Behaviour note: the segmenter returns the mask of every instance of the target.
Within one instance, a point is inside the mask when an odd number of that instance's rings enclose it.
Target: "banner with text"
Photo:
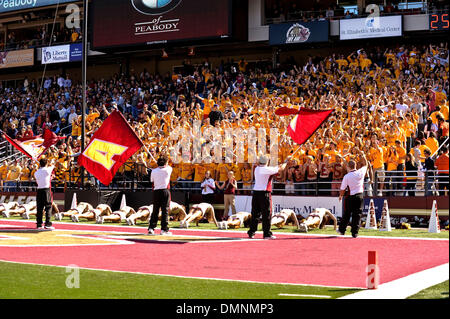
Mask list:
[[[22,50],[10,51],[0,52],[0,69],[17,67],[30,66],[34,65],[34,49],[25,49],[27,50]]]
[[[0,13],[16,11],[27,9],[32,9],[40,7],[72,2],[74,2],[77,0],[0,0]]]
[[[225,0],[143,0],[95,0],[92,6],[92,47],[97,50],[101,48],[108,48],[122,46],[163,44],[175,41],[187,41],[203,39],[226,38],[231,35],[231,0]]]
[[[82,60],[82,43],[77,43],[75,44],[70,44],[57,46],[47,47],[42,48],[42,64],[62,63],[69,62],[74,62]]]
[[[381,17],[370,17],[354,19],[344,19],[340,20],[340,40],[364,39],[369,38],[396,37],[402,36],[402,16],[383,16]]]
[[[272,212],[277,213],[284,209],[292,209],[296,214],[298,216],[305,218],[311,213],[313,209],[322,207],[328,209],[337,217],[342,217],[342,202],[336,197],[318,197],[284,196],[272,196]],[[235,197],[235,203],[236,211],[240,211],[251,212],[252,196],[241,196],[239,195]]]

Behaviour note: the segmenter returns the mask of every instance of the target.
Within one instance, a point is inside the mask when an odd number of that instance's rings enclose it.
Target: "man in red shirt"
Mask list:
[[[436,167],[438,171],[438,190],[443,193],[446,188],[448,191],[449,173],[449,157],[448,153],[449,151],[447,146],[443,146],[441,149],[442,151],[441,155],[436,159],[435,164]]]
[[[438,122],[438,138],[439,144],[442,144],[449,136],[449,123],[445,121],[443,117],[439,115],[437,116]]]

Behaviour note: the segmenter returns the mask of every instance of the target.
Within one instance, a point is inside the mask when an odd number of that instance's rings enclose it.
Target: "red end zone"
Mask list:
[[[200,231],[172,229],[176,240],[158,241],[158,236],[143,236],[146,232],[146,228],[53,223],[58,229],[48,236],[66,237],[72,239],[72,244],[68,246],[5,247],[4,239],[23,227],[27,230],[17,235],[22,237],[34,229],[34,223],[0,220],[0,260],[18,262],[61,266],[76,265],[82,268],[204,278],[279,283],[365,288],[368,250],[377,250],[380,270],[380,284],[392,281],[449,262],[449,239],[439,240],[384,238],[345,237],[277,234],[277,240],[248,240],[246,232]],[[73,241],[81,241],[86,237],[98,237],[97,231],[111,233],[106,236],[102,234],[100,238],[114,239],[115,243],[98,241],[101,245],[94,244],[74,245]],[[205,236],[205,240],[197,239],[189,242],[190,236]],[[178,236],[187,236],[188,240],[178,240]],[[70,232],[77,236],[79,231],[83,231],[82,235],[73,238]],[[124,232],[115,237],[116,232]]]

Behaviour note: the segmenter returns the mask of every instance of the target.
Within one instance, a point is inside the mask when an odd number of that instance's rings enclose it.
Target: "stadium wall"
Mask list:
[[[413,219],[417,217],[422,218],[426,221],[430,216],[433,203],[436,199],[440,221],[445,221],[449,219],[449,204],[448,197],[444,196],[437,197],[433,196],[421,197],[365,197],[364,208],[363,216],[367,213],[370,200],[374,200],[377,218],[380,219],[384,200],[387,200],[391,217]],[[87,202],[94,206],[103,203],[110,205],[113,210],[119,210],[123,195],[125,195],[127,205],[137,209],[142,206],[153,204],[153,191],[115,191],[67,190],[64,192],[54,193],[53,198],[60,211],[67,211],[71,206],[74,194],[76,193],[77,203]],[[339,218],[342,213],[342,204],[337,197],[279,196],[273,195],[273,212],[278,212],[286,208],[293,209],[298,216],[306,217],[314,208],[321,207],[327,208]],[[187,212],[191,205],[202,202],[202,194],[177,191],[172,191],[172,200],[186,207]],[[18,192],[14,193],[0,192],[0,203],[15,201],[19,203],[28,203],[36,198],[36,192]],[[251,196],[245,195],[236,195],[236,211],[251,211]],[[215,194],[214,205],[217,217],[222,216],[223,212],[223,194]]]
[[[410,217],[415,216],[428,217],[431,212],[433,201],[436,200],[439,212],[439,216],[444,220],[449,219],[449,204],[448,197],[444,196],[437,197],[433,196],[420,196],[416,197],[366,197],[365,200],[367,204],[371,199],[382,204],[386,198],[391,215],[401,217]],[[93,191],[67,190],[64,194],[64,202],[65,210],[70,208],[74,194],[76,193],[78,203],[84,201],[96,206],[100,203],[105,203],[109,205],[114,209],[119,209],[123,194],[125,196],[127,205],[136,209],[142,206],[152,204],[153,198],[153,191]],[[272,197],[273,209],[274,212],[278,212],[285,208],[293,209],[299,215],[306,217],[314,208],[321,207],[327,208],[338,217],[342,216],[342,204],[337,197],[293,196],[287,196],[275,195]],[[200,193],[194,193],[178,191],[171,191],[172,200],[185,206],[187,211],[191,205],[202,202],[202,197]],[[236,195],[235,205],[237,211],[244,211],[251,212],[251,196],[245,195]],[[220,217],[223,211],[223,194],[215,194],[214,205],[216,212]]]

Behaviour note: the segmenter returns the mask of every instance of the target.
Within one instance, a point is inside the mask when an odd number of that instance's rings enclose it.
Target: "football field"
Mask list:
[[[62,223],[54,223],[56,231],[38,231],[34,229],[34,222],[9,219],[0,219],[0,299],[16,298],[113,299],[314,299],[360,298],[369,299],[385,298],[392,299],[412,297],[425,289],[439,285],[436,293],[430,298],[448,297],[448,275],[449,243],[447,230],[427,237],[426,229],[414,237],[402,237],[400,230],[394,230],[389,238],[385,232],[361,230],[361,236],[355,239],[350,236],[337,236],[332,229],[304,234],[293,232],[288,229],[277,231],[277,240],[263,240],[259,232],[255,239],[249,239],[244,231],[207,229],[209,225],[190,229],[178,229],[172,224],[173,236],[147,236],[145,227],[133,226]],[[368,251],[378,251],[379,289],[366,290]]]

